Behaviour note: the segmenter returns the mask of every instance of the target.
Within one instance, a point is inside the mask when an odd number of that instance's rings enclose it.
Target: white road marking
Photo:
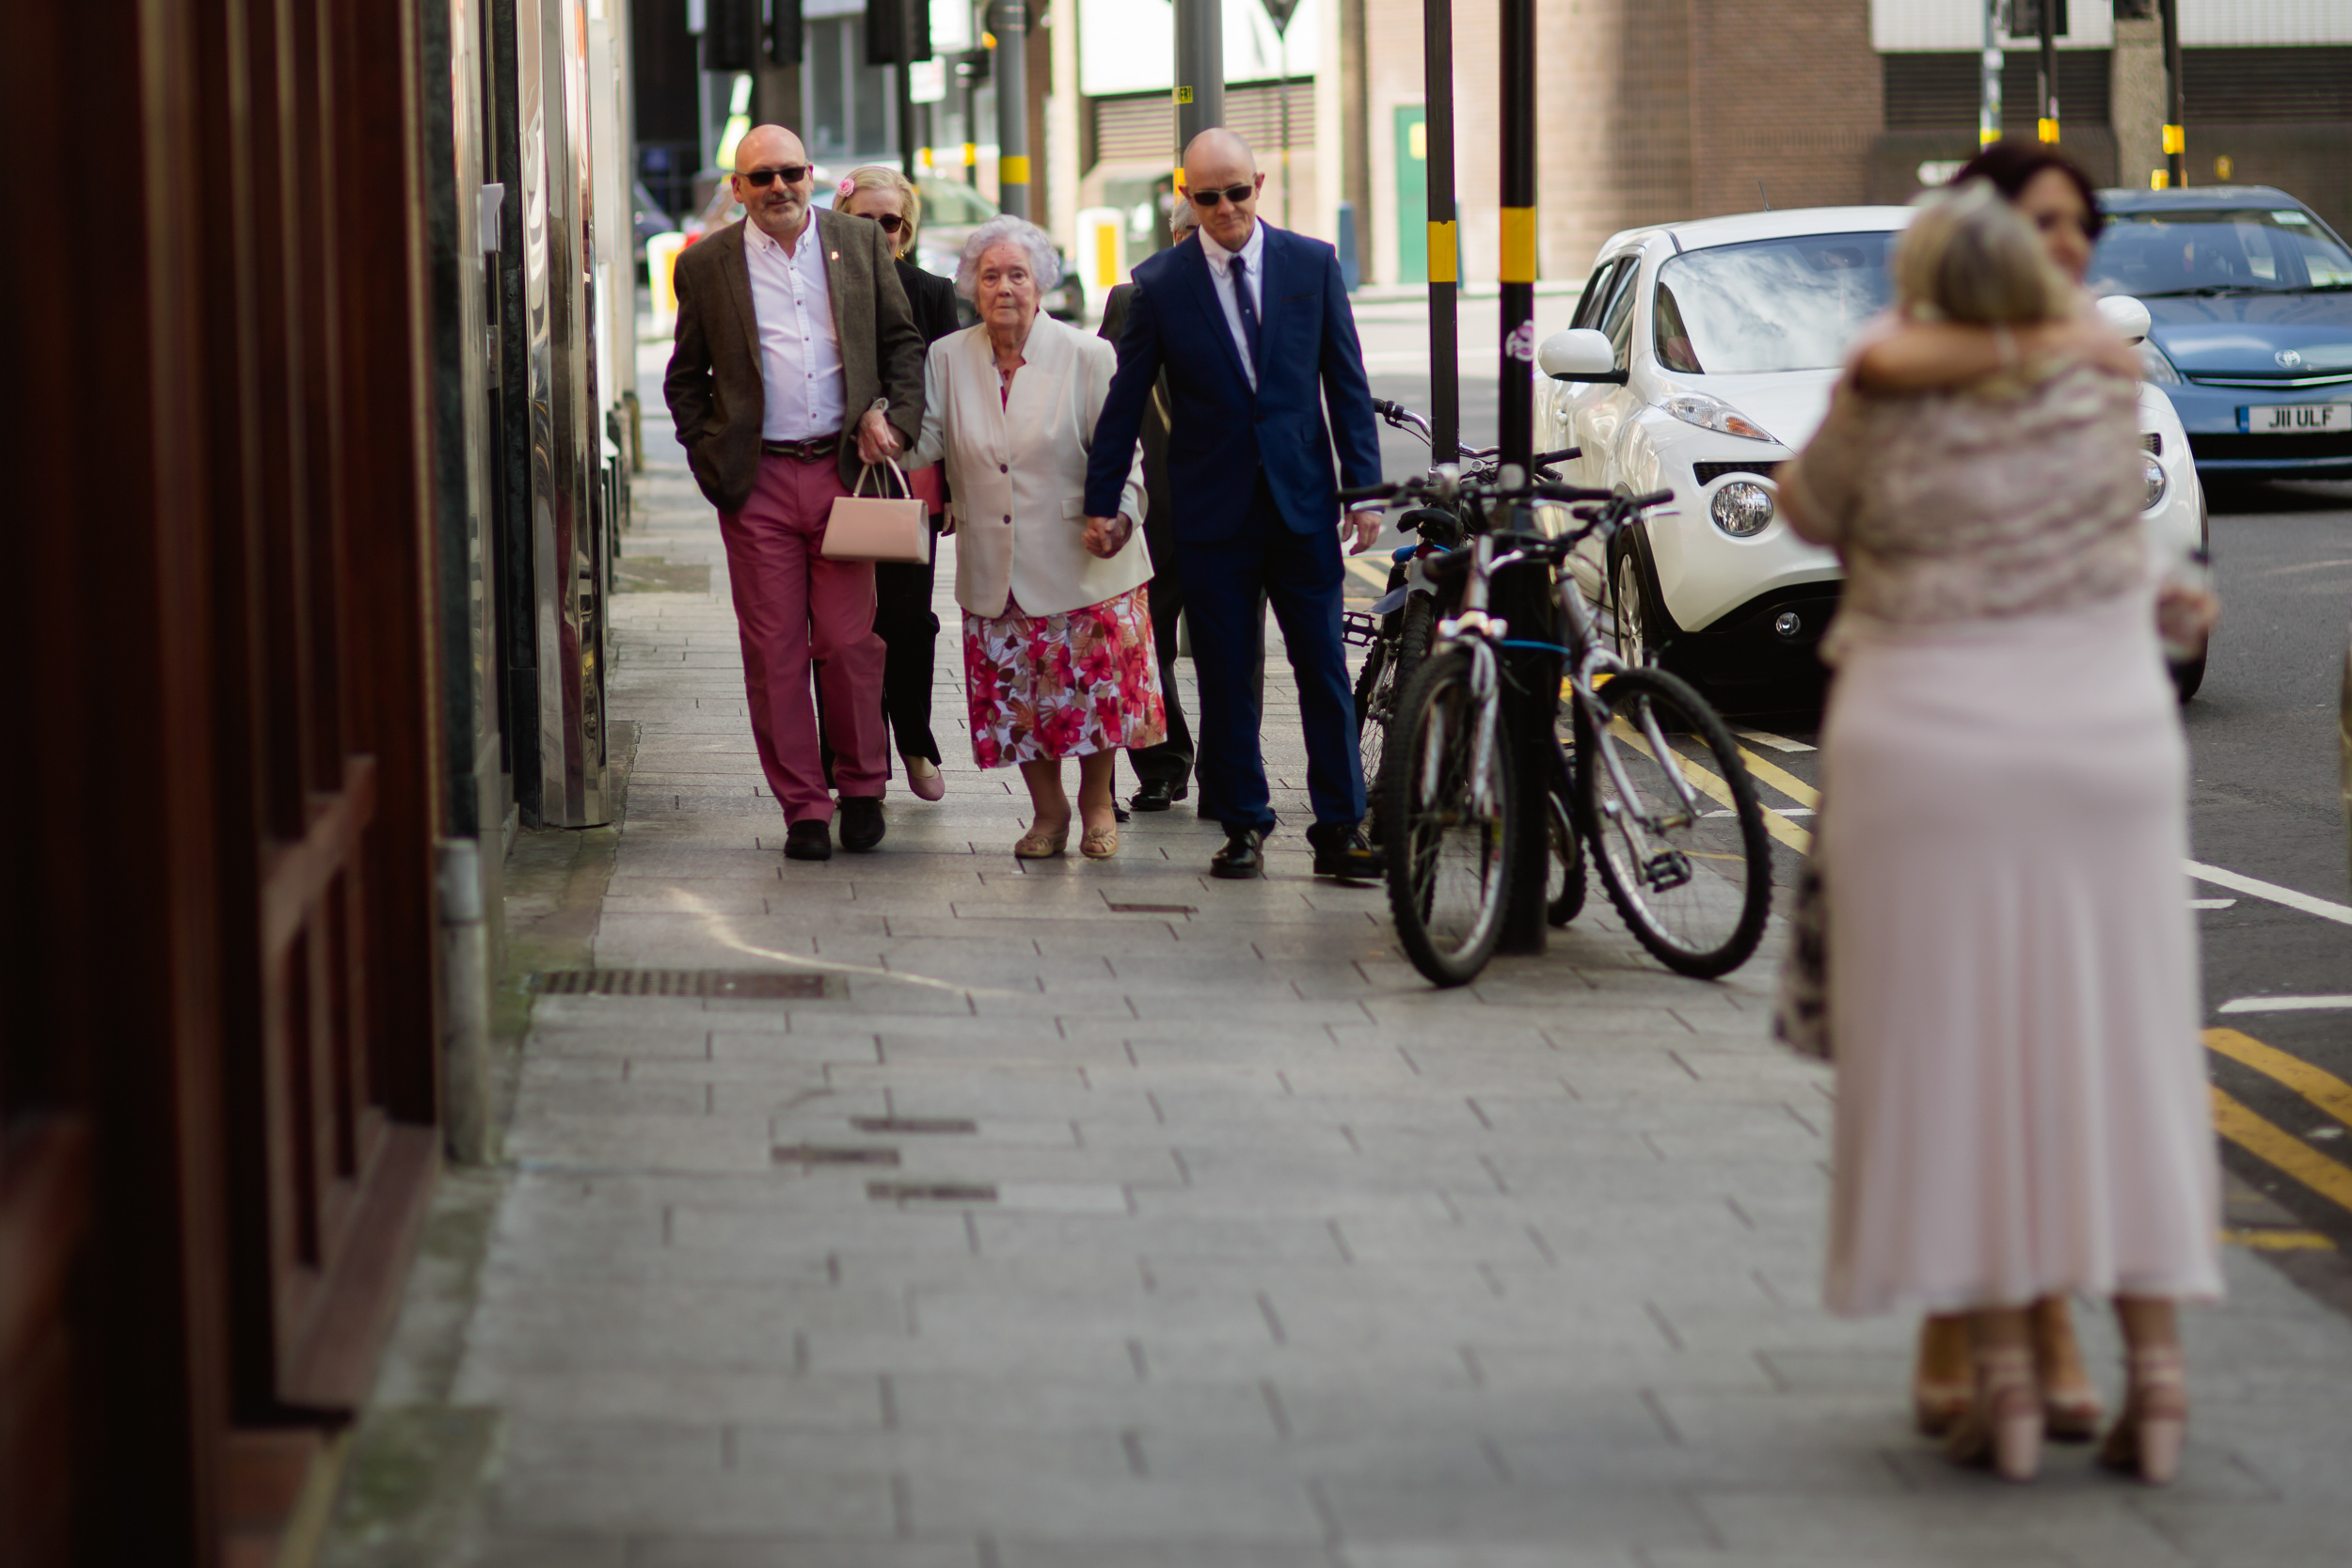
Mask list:
[[[1816,815],[1815,809],[1808,807],[1780,807],[1765,809],[1776,812],[1780,816],[1789,817],[1804,817]],[[1737,815],[1731,810],[1717,810],[1705,813],[1706,816],[1713,818],[1728,818]]]
[[[2238,900],[2234,898],[2191,898],[2188,905],[2192,910],[2208,911],[2223,910],[2233,907]]]
[[[2184,863],[2186,871],[2194,879],[2343,924],[2352,925],[2352,908],[2264,881],[2231,871],[2188,861]]]
[[[1733,733],[1740,737],[1784,752],[1794,753],[1810,752],[1818,750],[1815,746],[1760,731],[1735,727]]]
[[[2223,1004],[2217,1010],[2221,1014],[2267,1013],[2318,1010],[2352,1010],[2352,995],[2323,995],[2319,996],[2284,996],[2238,998]]]

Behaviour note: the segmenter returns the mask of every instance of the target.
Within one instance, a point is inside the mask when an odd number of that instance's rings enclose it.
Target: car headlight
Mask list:
[[[1688,423],[1720,433],[1765,442],[1775,441],[1771,434],[1720,399],[1701,392],[1680,391],[1668,396],[1661,405],[1670,415]]]
[[[2153,384],[2167,385],[2181,385],[2183,378],[2168,358],[2153,341],[2144,340],[2137,346],[2141,365],[2142,380]]]
[[[1741,538],[1752,537],[1767,526],[1775,515],[1775,503],[1772,492],[1762,485],[1752,482],[1740,481],[1724,484],[1714,493],[1709,505],[1710,515],[1717,526],[1727,534]]]
[[[2143,510],[2153,509],[2162,501],[2169,488],[2169,482],[2161,462],[2153,454],[2143,454],[2143,474],[2145,488]]]

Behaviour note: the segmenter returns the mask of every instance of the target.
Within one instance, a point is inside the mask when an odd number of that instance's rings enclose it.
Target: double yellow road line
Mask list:
[[[2223,1136],[2275,1169],[2352,1214],[2352,1166],[2327,1156],[2305,1140],[2262,1117],[2217,1085],[2210,1088],[2217,1129]],[[2319,1068],[2232,1028],[2206,1029],[2202,1039],[2209,1050],[2256,1071],[2294,1093],[2301,1101],[2338,1123],[2352,1129],[2352,1085]],[[2280,1232],[2268,1245],[2328,1246],[2326,1239],[2310,1232]],[[2240,1238],[2262,1246],[2262,1232]]]

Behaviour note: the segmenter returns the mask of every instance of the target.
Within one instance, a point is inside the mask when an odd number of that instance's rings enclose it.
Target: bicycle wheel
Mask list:
[[[1547,924],[1555,928],[1566,927],[1581,911],[1587,895],[1582,838],[1577,828],[1568,765],[1565,753],[1559,757],[1553,777],[1547,791],[1549,845],[1549,852],[1546,904]]]
[[[1473,689],[1476,666],[1473,649],[1456,648],[1427,657],[1399,704],[1382,786],[1390,832],[1386,881],[1400,943],[1420,973],[1439,986],[1456,986],[1475,978],[1492,954],[1502,923],[1517,820],[1512,806],[1508,743],[1499,721],[1480,736],[1486,698]]]
[[[1385,808],[1380,784],[1389,736],[1393,723],[1399,695],[1406,689],[1427,650],[1433,613],[1428,596],[1415,593],[1397,615],[1398,636],[1375,643],[1359,673],[1354,695],[1359,724],[1361,774],[1367,784],[1368,835],[1375,844],[1386,841],[1382,818]]]
[[[1760,938],[1769,909],[1772,872],[1763,816],[1736,743],[1720,718],[1687,684],[1659,669],[1621,672],[1598,689],[1595,714],[1579,707],[1577,780],[1581,817],[1604,887],[1642,944],[1673,971],[1698,977],[1718,977],[1747,960]],[[1669,768],[1690,785],[1687,798]]]

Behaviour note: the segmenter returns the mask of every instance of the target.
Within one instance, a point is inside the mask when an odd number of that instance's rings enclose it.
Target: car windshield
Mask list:
[[[969,186],[943,180],[924,178],[918,180],[917,186],[923,204],[924,224],[946,227],[975,227],[998,215],[998,209]]]
[[[1660,269],[1655,297],[1654,330],[1658,359],[1668,370],[1699,374],[1745,374],[1835,367],[1864,323],[1887,306],[1890,290],[1886,262],[1893,233],[1875,231],[1777,239],[1691,251],[1667,261]]]
[[[2093,292],[2141,297],[2245,292],[2267,293],[2352,287],[2352,253],[2316,219],[2300,209],[2268,209],[2143,212],[2111,215],[2094,253],[2087,280]]]

